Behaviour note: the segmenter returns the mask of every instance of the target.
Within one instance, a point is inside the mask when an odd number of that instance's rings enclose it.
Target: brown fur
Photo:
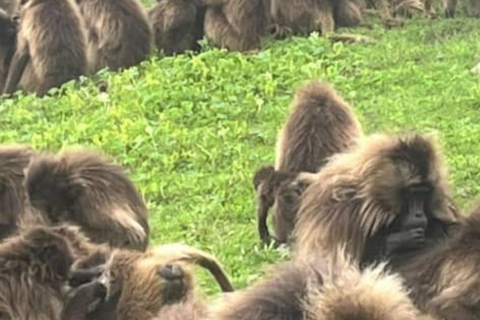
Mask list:
[[[322,169],[316,180],[305,192],[302,199],[295,230],[297,255],[301,257],[310,254],[322,252],[330,252],[339,244],[346,244],[347,252],[357,259],[362,259],[374,249],[367,246],[367,241],[386,228],[402,213],[402,191],[413,183],[427,183],[433,188],[431,196],[427,204],[427,217],[431,214],[426,234],[427,242],[437,242],[444,237],[448,225],[458,222],[460,218],[450,207],[446,175],[434,140],[430,137],[415,134],[406,136],[373,135],[361,143],[359,148],[339,156]],[[414,250],[412,258],[418,256],[418,252]],[[407,257],[402,257],[401,261]]]
[[[53,232],[70,242],[75,260],[73,270],[93,268],[103,264],[107,280],[108,295],[113,295],[121,289],[121,293],[118,305],[118,320],[152,319],[160,312],[174,316],[174,310],[184,309],[185,314],[191,314],[185,308],[173,305],[180,304],[196,309],[189,310],[197,315],[203,314],[204,303],[196,297],[194,289],[195,281],[192,266],[196,264],[210,271],[224,292],[230,292],[234,290],[231,283],[222,267],[215,257],[203,251],[182,244],[168,244],[143,252],[116,249],[112,250],[104,245],[96,245],[83,235],[79,228],[63,224],[55,227],[50,227]],[[159,270],[166,266],[174,266],[182,272],[176,279],[169,279],[162,276]]]
[[[7,77],[12,57],[16,49],[17,23],[10,13],[0,7],[0,92],[3,92]]]
[[[148,57],[151,52],[153,37],[152,31],[146,11],[138,0],[77,0],[88,31],[88,49],[89,59],[92,63],[92,72],[96,72],[100,69],[107,67],[112,70],[117,70],[137,65]]]
[[[23,186],[24,174],[24,169],[28,166],[30,159],[33,155],[33,150],[27,146],[13,145],[5,145],[0,148],[0,239],[3,239],[15,232],[17,217],[25,211],[25,191]]]
[[[459,225],[455,233],[444,242],[437,245],[433,250],[402,266],[399,270],[400,274],[404,277],[408,286],[411,290],[411,297],[418,305],[420,309],[430,313],[440,319],[452,319],[473,320],[477,319],[480,312],[480,294],[478,290],[480,283],[480,276],[477,268],[480,263],[480,206],[477,205],[467,217],[464,224]]]
[[[445,17],[449,18],[453,18],[454,17],[456,12],[457,0],[442,0],[442,1]],[[425,14],[430,17],[434,17],[437,15],[434,6],[433,7],[434,0],[424,0],[424,4]]]
[[[109,159],[92,152],[83,150],[79,151],[68,151],[57,156],[46,154],[36,156],[28,167],[25,180],[25,185],[29,202],[36,211],[29,212],[21,218],[21,223],[34,223],[41,222],[52,224],[67,222],[79,225],[84,233],[93,241],[97,243],[107,243],[114,247],[128,248],[143,250],[147,247],[149,235],[148,212],[142,197],[130,179],[125,175],[124,170]]]
[[[315,81],[299,88],[296,93],[291,112],[277,139],[277,156],[275,168],[262,167],[254,176],[254,186],[257,192],[257,211],[259,232],[263,241],[268,242],[269,233],[266,225],[266,221],[269,208],[273,205],[274,209],[273,217],[275,229],[275,237],[278,242],[286,242],[292,231],[299,204],[299,197],[315,176],[311,174],[319,171],[332,155],[347,150],[356,144],[363,135],[361,126],[351,108],[337,93],[332,86],[326,83]]]
[[[0,245],[0,313],[10,319],[25,319],[54,320],[59,318],[63,303],[63,296],[62,289],[66,281],[69,269],[73,259],[71,251],[67,241],[44,228],[33,228],[24,234],[10,238]]]
[[[250,288],[233,294],[233,296],[213,308],[211,320],[234,320],[238,319],[261,320],[279,319],[286,320],[345,320],[349,319],[362,320],[411,320],[420,319],[420,314],[408,297],[398,276],[388,274],[383,270],[383,266],[368,268],[362,271],[347,260],[322,261],[318,257],[314,260],[298,262],[288,262],[276,267],[269,278],[262,280]]]
[[[51,88],[58,87],[65,83],[76,79],[87,71],[86,36],[82,21],[77,7],[73,0],[29,0],[23,2],[20,8],[20,22],[16,50],[11,62],[4,90],[5,94],[12,94],[20,83],[21,87],[28,92],[34,92],[41,96],[45,95]]]
[[[268,18],[266,8],[263,0],[229,0],[227,1],[219,1],[225,3],[222,5],[212,5],[213,2],[206,1],[207,8],[205,16],[205,34],[209,41],[218,46],[233,51],[247,51],[261,48],[261,37],[265,34],[268,23]]]
[[[112,280],[121,279],[123,292],[120,299],[118,312],[120,320],[150,319],[159,313],[164,306],[175,303],[189,303],[193,297],[194,283],[194,277],[191,268],[193,263],[197,263],[210,270],[224,291],[234,290],[225,273],[216,259],[212,256],[202,251],[184,245],[172,244],[158,247],[145,253],[131,252],[124,250],[118,250],[113,253],[110,271]],[[181,268],[182,272],[181,280],[170,280],[159,275],[159,268],[167,265],[174,265]]]
[[[158,50],[162,50],[167,55],[172,55],[181,53],[188,50],[193,50],[196,46],[196,41],[200,40],[195,37],[195,30],[196,26],[195,22],[197,14],[197,7],[193,0],[160,0],[149,12],[149,18],[153,26],[154,40],[156,46]],[[200,27],[203,29],[203,25]]]

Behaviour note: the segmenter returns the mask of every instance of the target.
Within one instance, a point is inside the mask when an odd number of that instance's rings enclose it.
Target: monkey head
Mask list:
[[[432,227],[442,229],[444,225],[458,220],[457,213],[449,208],[446,175],[433,136],[412,134],[408,135],[373,135],[361,141],[358,147],[335,157],[318,173],[317,180],[308,187],[303,196],[294,233],[298,243],[298,251],[300,255],[310,251],[329,250],[339,243],[346,243],[350,248],[349,252],[359,258],[364,255],[367,248],[369,252],[396,251],[400,249],[414,247],[418,249],[423,248]],[[381,243],[385,243],[385,248],[376,249],[371,247]],[[375,239],[376,235],[383,239]]]
[[[323,283],[321,287],[311,289],[307,301],[307,315],[306,320],[315,320],[319,319],[330,320],[426,320],[427,318],[415,307],[402,283],[401,277],[395,274],[390,274],[385,271],[385,265],[379,265],[362,270],[351,264],[347,266],[336,266],[335,270],[330,270],[329,273],[323,275]]]
[[[26,170],[25,184],[29,201],[32,206],[37,209],[47,218],[50,224],[55,224],[66,219],[69,213],[65,211],[69,206],[73,204],[73,196],[68,185],[68,174],[65,167],[58,163],[55,157],[48,155],[37,155]]]
[[[38,281],[66,281],[70,268],[73,262],[73,253],[67,240],[45,227],[35,227],[29,230],[26,230],[19,235],[8,238],[5,242],[0,245],[0,257],[3,268],[15,268],[14,272],[27,274],[30,276],[35,276]]]

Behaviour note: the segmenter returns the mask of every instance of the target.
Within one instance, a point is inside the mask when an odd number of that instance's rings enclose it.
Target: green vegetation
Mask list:
[[[367,132],[383,131],[392,132],[412,130],[439,131],[457,201],[465,209],[480,192],[480,81],[468,73],[475,63],[475,55],[480,52],[480,19],[459,18],[454,20],[410,20],[405,28],[387,31],[377,24],[373,29],[347,30],[371,36],[377,41],[373,44],[332,44],[317,35],[268,43],[266,49],[255,55],[243,55],[210,48],[198,56],[183,55],[173,58],[154,57],[140,66],[120,73],[102,72],[93,79],[83,79],[79,85],[67,84],[66,93],[59,98],[36,99],[32,96],[20,96],[0,103],[0,142],[20,142],[54,150],[69,146],[82,145],[99,148],[130,168],[133,178],[147,199],[151,213],[152,239],[154,244],[179,241],[214,252],[225,265],[237,288],[243,287],[255,280],[267,265],[282,258],[282,252],[260,248],[256,228],[253,191],[251,181],[254,170],[262,164],[273,162],[276,135],[286,116],[296,87],[310,79],[321,78],[334,84],[337,89],[353,106]],[[217,292],[217,286],[204,273],[201,277],[208,293]],[[98,83],[108,83],[108,93],[99,93]]]

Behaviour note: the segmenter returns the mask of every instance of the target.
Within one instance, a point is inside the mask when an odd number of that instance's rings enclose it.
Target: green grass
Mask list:
[[[37,99],[32,96],[25,96],[3,101],[0,107],[0,142],[24,142],[41,149],[48,148],[53,150],[76,145],[96,146],[129,168],[133,178],[147,199],[151,213],[152,239],[154,244],[180,241],[213,252],[224,264],[237,288],[245,287],[260,276],[267,265],[284,257],[280,252],[260,248],[256,230],[254,195],[251,183],[252,173],[261,165],[273,161],[276,134],[287,114],[295,88],[308,80],[319,78],[330,81],[354,108],[367,132],[395,132],[413,130],[440,132],[455,197],[462,208],[466,208],[480,191],[480,81],[468,73],[475,62],[475,54],[480,53],[480,20],[461,18],[453,20],[411,20],[404,29],[387,31],[382,28],[349,30],[371,36],[377,41],[371,45],[330,43],[317,35],[269,43],[261,53],[248,56],[210,48],[198,56],[183,55],[173,58],[154,57],[140,66],[120,73],[103,72],[93,79],[84,79],[80,85],[67,84],[68,89],[62,97]],[[201,276],[207,294],[217,292],[217,287],[209,277]],[[99,81],[108,83],[108,94],[100,93],[96,85]]]

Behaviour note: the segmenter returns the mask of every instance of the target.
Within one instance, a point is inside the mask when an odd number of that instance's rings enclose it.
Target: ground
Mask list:
[[[462,209],[467,209],[480,193],[480,80],[468,72],[476,62],[475,54],[480,53],[480,19],[467,18],[426,20],[421,18],[409,21],[404,29],[385,30],[377,23],[373,29],[343,30],[371,36],[376,42],[372,44],[332,44],[315,34],[308,37],[268,43],[260,54],[244,55],[208,48],[200,56],[183,55],[173,58],[153,57],[138,67],[119,73],[102,72],[92,80],[83,79],[80,85],[69,84],[63,97],[38,99],[28,96],[3,101],[0,105],[0,143],[20,142],[54,150],[81,145],[98,148],[129,168],[132,177],[146,198],[151,213],[152,241],[156,244],[179,241],[213,252],[223,263],[237,288],[245,287],[259,277],[270,263],[286,258],[284,253],[260,247],[256,229],[254,193],[251,182],[253,172],[261,165],[273,162],[276,135],[286,116],[296,87],[312,79],[323,79],[332,83],[353,107],[366,132],[438,131],[443,148],[454,195]],[[218,292],[217,287],[207,275],[201,273],[201,283],[208,294]],[[101,93],[98,88],[99,83],[107,84],[107,93]]]

